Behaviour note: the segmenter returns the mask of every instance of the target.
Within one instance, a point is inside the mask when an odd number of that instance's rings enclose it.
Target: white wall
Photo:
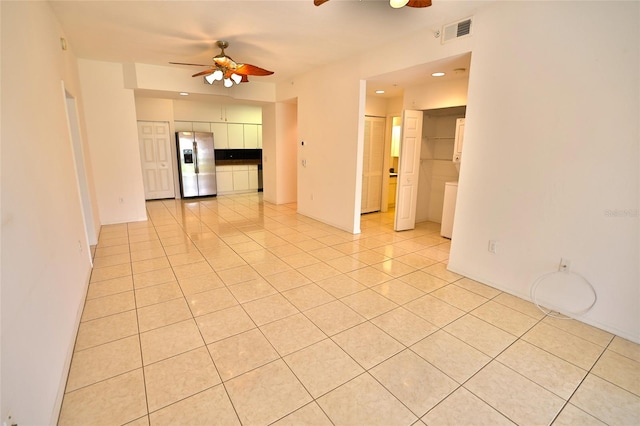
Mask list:
[[[542,274],[556,270],[561,257],[571,260],[571,269],[585,277],[595,288],[599,298],[592,310],[580,319],[633,340],[640,341],[640,301],[638,265],[638,163],[639,71],[639,2],[503,2],[476,15],[464,149],[449,269],[528,299],[530,286]],[[576,286],[561,296],[563,287],[571,282],[568,274],[547,299],[550,304],[569,311],[577,310],[576,301],[589,296],[585,286]],[[499,240],[498,253],[493,255],[486,250],[489,239]]]
[[[10,412],[17,424],[36,425],[56,423],[91,267],[83,222],[62,85],[81,103],[75,58],[72,51],[61,51],[60,39],[63,35],[47,2],[2,2],[1,140],[2,144],[1,187],[2,200],[1,271],[1,419],[5,419]]]
[[[149,98],[136,96],[135,101],[136,117],[138,121],[166,121],[172,124],[174,120],[173,103],[172,99]]]
[[[304,142],[304,146],[298,143],[298,193],[297,198],[298,212],[350,232],[359,233],[360,196],[362,165],[361,157],[363,141],[364,114],[364,84],[358,80],[357,73],[349,68],[345,70],[340,79],[328,78],[324,69],[320,69],[296,81],[295,85],[298,101],[298,140]],[[306,167],[301,164],[306,159]]]
[[[297,201],[297,151],[298,147],[297,130],[297,105],[292,102],[279,102],[263,107],[263,158],[264,200],[275,204],[292,203]]]
[[[409,87],[405,90],[404,103],[404,109],[423,110],[460,106],[466,105],[467,101],[468,81],[467,77],[458,79],[438,81],[436,78],[434,82],[425,85]]]
[[[138,144],[135,103],[132,89],[124,89],[122,65],[105,62],[86,60],[78,60],[84,102],[87,133],[91,152],[96,192],[98,199],[101,223],[110,224],[146,220],[144,190]]]

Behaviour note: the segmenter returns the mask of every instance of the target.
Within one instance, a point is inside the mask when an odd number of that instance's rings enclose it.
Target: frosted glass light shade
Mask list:
[[[231,79],[227,78],[225,78],[224,81],[224,86],[228,88],[233,86],[233,81]]]
[[[231,75],[231,79],[237,84],[238,84],[242,81],[242,77],[239,75],[235,73],[234,73],[232,74]]]
[[[408,1],[410,0],[390,0],[390,6],[393,8],[399,8],[403,7],[408,4]]]

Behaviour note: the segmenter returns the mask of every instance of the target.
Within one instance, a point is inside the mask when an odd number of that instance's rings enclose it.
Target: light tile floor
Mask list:
[[[414,231],[392,232],[392,213],[363,215],[361,235],[352,235],[295,213],[296,206],[264,204],[259,193],[196,200],[147,202],[149,221],[103,227],[95,253],[95,261],[59,421],[60,425],[128,424],[133,425],[270,425],[463,425],[478,424],[635,425],[640,423],[640,346],[576,321],[545,317],[533,304],[446,270],[450,242],[440,237],[438,223],[420,223]]]

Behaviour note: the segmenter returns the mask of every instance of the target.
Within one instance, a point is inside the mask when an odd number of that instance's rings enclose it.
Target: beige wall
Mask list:
[[[132,90],[124,88],[122,65],[109,62],[78,60],[84,102],[87,133],[90,146],[101,224],[110,224],[146,220],[146,211],[137,131],[135,102]]]
[[[636,341],[640,341],[640,288],[638,240],[639,100],[640,6],[638,2],[504,2],[477,14],[469,88],[464,150],[462,161],[450,263],[451,270],[528,299],[532,284],[545,273],[556,271],[561,258],[570,259],[572,271],[579,274],[593,286],[598,295],[596,305],[581,320]],[[588,284],[577,275],[563,274],[541,286],[540,299],[568,312],[576,312],[587,306],[591,296]],[[498,254],[488,253],[487,246],[490,239],[499,241]],[[551,29],[566,28],[568,22],[572,26],[560,36]],[[619,216],[611,215],[614,211],[628,212]]]
[[[278,103],[265,107],[263,111],[264,122],[263,127],[263,157],[264,179],[264,200],[277,204],[297,202],[297,149],[298,145],[297,134],[297,105],[293,103]]]
[[[47,2],[1,2],[2,55],[1,138],[2,143],[1,182],[2,205],[1,252],[1,407],[0,418],[5,419],[10,411],[18,424],[56,424],[91,267],[73,156],[62,84],[79,105],[80,124],[84,125],[84,114],[75,58],[71,50],[63,51],[60,46],[61,32]],[[82,128],[83,140],[87,135]]]

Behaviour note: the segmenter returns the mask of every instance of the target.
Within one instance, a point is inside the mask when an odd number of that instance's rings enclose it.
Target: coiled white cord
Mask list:
[[[530,289],[530,297],[535,306],[547,316],[559,319],[572,319],[572,318],[554,311],[547,310],[538,304],[537,295],[537,291],[540,284],[549,278],[558,274],[572,275],[581,279],[593,295],[593,302],[586,308],[576,312],[567,311],[568,314],[579,316],[589,312],[595,304],[597,300],[597,294],[594,288],[591,284],[585,277],[578,273],[570,271],[554,271],[542,275],[533,282]]]

